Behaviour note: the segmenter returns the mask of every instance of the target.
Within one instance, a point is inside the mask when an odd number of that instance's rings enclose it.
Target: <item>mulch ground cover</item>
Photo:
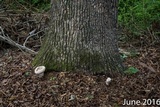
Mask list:
[[[2,43],[0,49],[0,107],[121,107],[125,99],[130,100],[141,101],[140,107],[144,107],[148,105],[152,105],[153,107],[160,106],[160,47],[159,43],[152,45],[144,45],[140,47],[134,47],[140,54],[134,57],[129,57],[125,59],[124,64],[127,66],[134,66],[140,71],[135,74],[129,75],[118,75],[115,77],[111,77],[112,81],[109,85],[106,85],[106,79],[109,77],[106,75],[95,75],[84,72],[73,72],[75,73],[67,72],[57,72],[53,71],[45,72],[44,77],[38,78],[34,73],[34,69],[31,65],[34,56],[26,53],[16,48],[9,48],[5,46],[7,45]],[[27,28],[27,24],[25,23],[22,24],[21,20],[18,22],[22,25],[14,29],[11,28],[19,25],[11,24],[14,26],[8,28],[9,24],[8,20],[1,22],[6,30],[6,32],[12,34],[13,31],[16,37],[22,39],[23,42],[26,37],[20,37],[22,32],[27,35],[29,32],[38,27],[31,23],[28,31],[21,28]],[[129,44],[123,44],[123,48],[127,48]],[[30,47],[36,44],[30,43]],[[15,29],[20,29],[19,32]],[[20,20],[17,18],[13,20]],[[26,22],[26,18],[25,20],[22,22]],[[8,25],[4,23],[8,22]],[[32,25],[35,28],[31,28]],[[21,43],[21,41],[18,42]]]

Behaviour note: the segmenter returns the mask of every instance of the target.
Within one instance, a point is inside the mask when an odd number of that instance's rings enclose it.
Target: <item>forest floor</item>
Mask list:
[[[109,77],[106,75],[94,75],[82,72],[71,73],[65,72],[57,72],[53,71],[45,73],[44,77],[39,78],[34,74],[34,70],[31,64],[34,57],[33,55],[25,53],[14,47],[8,46],[7,44],[1,43],[0,50],[0,107],[121,107],[125,100],[136,101],[141,101],[140,107],[143,107],[147,105],[151,105],[154,107],[160,105],[160,44],[159,42],[152,44],[146,42],[142,43],[143,39],[137,39],[132,42],[128,43],[121,43],[120,46],[126,50],[130,48],[134,48],[140,54],[133,57],[129,57],[124,60],[124,64],[127,66],[131,66],[135,67],[140,71],[135,74],[129,75],[117,75],[117,77],[113,77],[111,83],[107,86],[105,81]],[[0,17],[1,24],[3,22],[2,26],[5,30],[5,32],[10,33],[14,36],[20,40],[25,41],[27,34],[35,28],[39,28],[40,23],[33,23],[34,21],[29,22],[28,19],[33,15],[24,15],[24,17],[14,15],[15,19],[12,15],[12,19],[9,17],[2,21],[2,17]],[[33,41],[38,43],[36,40],[29,40],[29,44],[33,44]],[[26,21],[30,26],[28,30],[27,27]],[[26,35],[25,37],[20,36],[23,32],[23,36]],[[22,41],[17,41],[20,43]]]

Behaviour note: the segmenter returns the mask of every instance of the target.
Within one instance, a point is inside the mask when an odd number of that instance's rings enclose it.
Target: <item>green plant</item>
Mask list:
[[[95,95],[89,94],[87,95],[87,99],[93,99],[95,97],[93,96]]]
[[[128,57],[127,55],[123,53],[123,54],[120,55],[121,59],[124,60]]]
[[[25,73],[25,76],[29,76],[30,74],[29,70],[28,72],[27,70]]]
[[[31,2],[29,3],[34,4],[32,5],[40,9],[41,10],[48,10],[50,7],[50,0],[31,0]]]
[[[129,57],[135,57],[139,55],[140,53],[133,49],[131,51],[131,49],[126,51],[122,49],[120,49],[120,53],[122,53],[120,55],[122,60],[124,60]]]
[[[7,5],[7,7],[11,8],[12,9],[18,9],[23,8],[28,9],[34,11],[39,11],[37,12],[45,11],[49,10],[51,6],[50,5],[50,0],[10,0],[12,1],[7,2],[9,1],[3,1],[3,3]]]
[[[55,77],[50,77],[50,80],[55,80],[57,78]]]
[[[126,71],[125,69],[124,73],[129,74],[134,74],[138,72],[139,70],[137,68],[130,66],[132,67],[129,67]]]
[[[160,0],[119,0],[119,13],[118,18],[119,24],[122,28],[126,29],[131,33],[134,35],[142,35],[148,28],[152,30],[152,26],[154,22],[156,22],[160,23]]]

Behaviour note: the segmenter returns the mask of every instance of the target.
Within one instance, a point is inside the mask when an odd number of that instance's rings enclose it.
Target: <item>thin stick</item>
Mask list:
[[[9,37],[5,35],[3,30],[1,26],[0,27],[0,40],[1,40],[9,44],[19,48],[26,51],[27,52],[31,54],[37,54],[37,52],[35,52],[35,51],[28,48],[19,44],[14,41]]]

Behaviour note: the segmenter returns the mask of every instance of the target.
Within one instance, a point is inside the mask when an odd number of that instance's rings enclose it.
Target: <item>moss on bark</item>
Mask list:
[[[43,45],[40,50],[38,54],[35,58],[33,62],[33,66],[44,65],[49,69],[61,71],[67,71],[84,70],[89,71],[95,73],[109,73],[120,72],[123,68],[119,53],[118,52],[118,48],[116,34],[116,24],[117,18],[116,14],[117,10],[116,5],[116,0],[107,1],[105,0],[80,0],[70,1],[63,0],[57,1],[53,4],[51,11],[51,20],[49,29],[46,33],[46,38]]]

